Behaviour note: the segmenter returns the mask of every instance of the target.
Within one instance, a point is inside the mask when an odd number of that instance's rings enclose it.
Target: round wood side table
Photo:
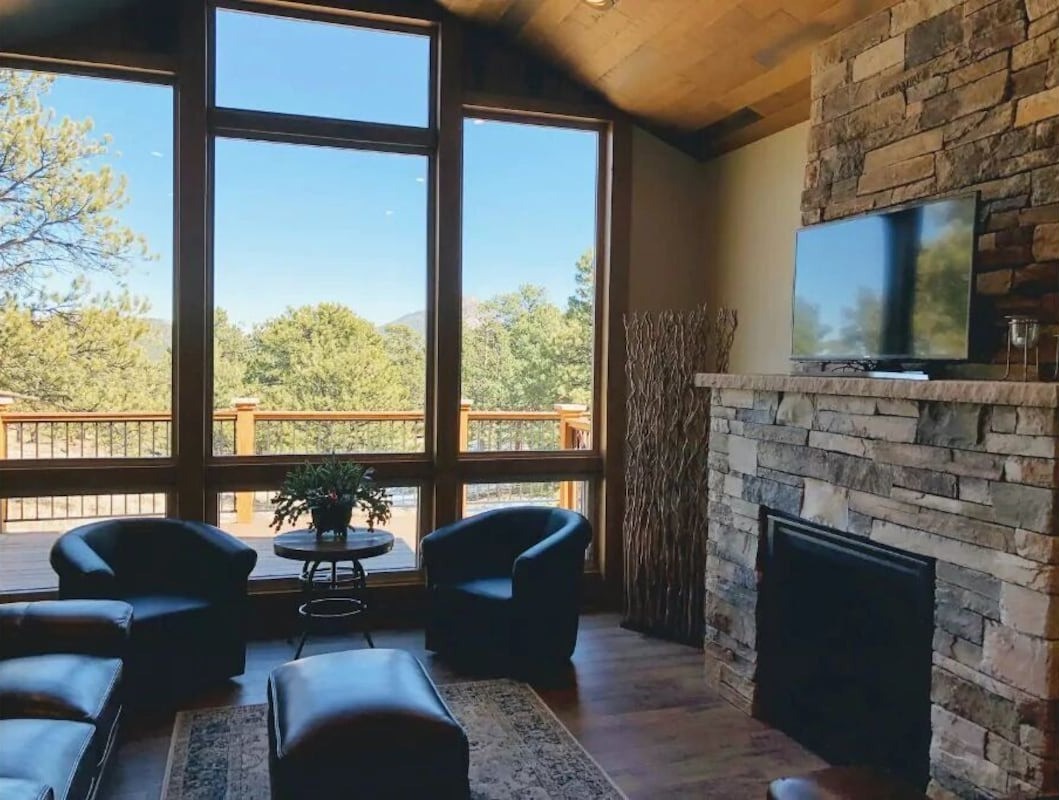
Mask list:
[[[296,530],[277,535],[274,539],[274,552],[279,557],[301,561],[303,565],[299,578],[302,600],[298,610],[302,621],[302,632],[294,657],[299,659],[310,632],[320,627],[331,627],[365,615],[369,608],[365,598],[366,572],[360,561],[390,552],[396,539],[392,533],[382,530],[369,531],[364,528],[350,528],[345,539],[336,538],[331,533],[319,539],[313,530]],[[369,626],[364,624],[361,630],[369,646],[374,647]]]

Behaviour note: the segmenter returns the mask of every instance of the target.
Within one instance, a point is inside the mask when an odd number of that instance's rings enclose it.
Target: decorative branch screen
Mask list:
[[[624,626],[702,647],[704,616],[705,559],[707,547],[708,469],[707,459],[710,422],[710,391],[693,387],[695,372],[726,372],[737,321],[735,310],[723,309],[713,313],[704,306],[691,311],[629,314],[626,318],[628,394],[628,420],[626,458],[626,495],[624,517]]]

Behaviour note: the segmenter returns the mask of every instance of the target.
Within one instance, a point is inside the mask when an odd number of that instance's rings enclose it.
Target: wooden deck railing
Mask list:
[[[425,423],[423,411],[355,412],[278,411],[260,409],[256,400],[236,400],[233,408],[217,410],[213,417],[214,453],[219,456],[270,455],[341,452],[390,453],[420,452],[424,449]],[[160,412],[51,412],[15,411],[10,405],[0,406],[0,459],[163,458],[171,454],[171,415]],[[591,446],[591,423],[585,405],[558,404],[550,411],[509,411],[475,410],[471,402],[463,402],[460,409],[459,429],[461,450],[470,452],[587,449]],[[560,485],[559,505],[568,508],[579,508],[585,500],[578,496],[580,484],[565,482]],[[253,513],[253,492],[236,493],[236,513],[240,522],[249,521]],[[8,506],[0,497],[0,528],[9,518]],[[49,519],[73,518],[56,511]]]

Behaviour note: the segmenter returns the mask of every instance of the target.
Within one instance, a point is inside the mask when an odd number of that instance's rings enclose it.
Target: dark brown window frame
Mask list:
[[[173,441],[170,459],[0,462],[0,497],[123,491],[165,492],[169,515],[217,523],[217,494],[234,489],[268,489],[278,484],[289,467],[306,459],[292,456],[214,457],[209,420],[212,409],[212,144],[215,135],[429,155],[426,452],[406,455],[358,454],[357,458],[376,467],[383,483],[420,488],[420,536],[461,516],[461,486],[468,483],[587,480],[593,499],[599,569],[612,591],[620,581],[621,476],[624,392],[622,316],[626,307],[630,200],[631,127],[624,115],[604,107],[582,109],[551,101],[466,94],[462,86],[462,25],[449,15],[412,0],[393,2],[323,0],[315,5],[259,0],[182,0],[181,48],[174,63],[102,53],[99,61],[71,60],[30,53],[0,54],[1,66],[171,85],[174,89],[175,131]],[[483,116],[511,121],[599,130],[599,147],[592,450],[543,453],[460,453],[458,444],[461,272],[462,127],[465,116]],[[431,35],[431,127],[394,126],[213,107],[212,19],[216,7]],[[383,577],[383,582],[419,583],[422,575],[412,572]],[[282,588],[293,582],[259,581],[261,589]]]

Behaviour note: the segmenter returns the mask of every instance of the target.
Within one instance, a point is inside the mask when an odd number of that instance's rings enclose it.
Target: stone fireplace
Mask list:
[[[710,685],[748,713],[761,712],[760,677],[776,665],[762,665],[758,626],[765,513],[774,511],[902,552],[935,560],[935,576],[930,686],[929,794],[933,797],[1032,797],[1059,792],[1059,526],[1056,515],[1059,486],[1059,386],[1052,384],[940,381],[922,382],[830,377],[699,375],[698,385],[713,389],[710,452],[710,516],[706,582],[706,662]]]

